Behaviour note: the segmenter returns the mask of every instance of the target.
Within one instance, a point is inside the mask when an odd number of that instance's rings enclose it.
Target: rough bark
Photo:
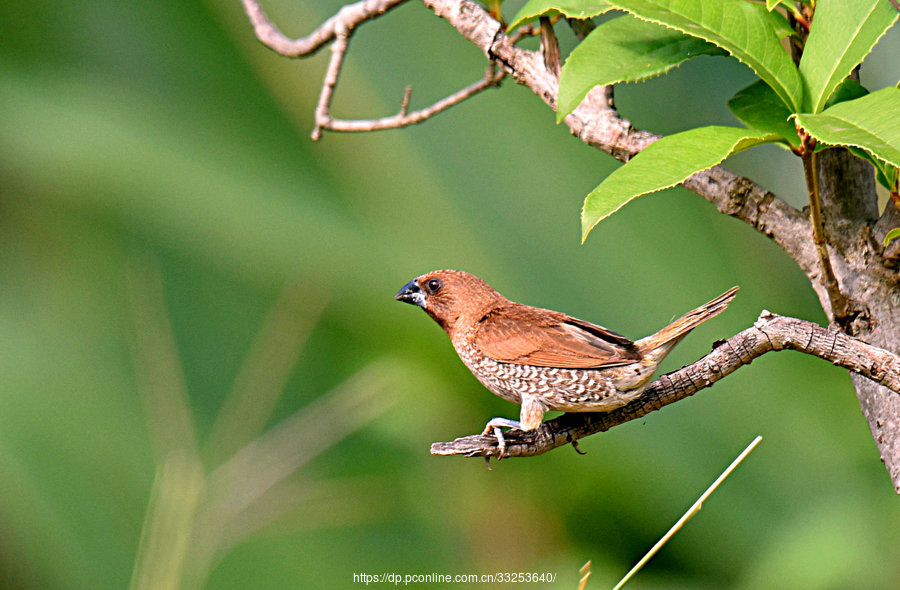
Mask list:
[[[896,209],[891,203],[887,204],[884,223],[877,223],[878,208],[872,167],[843,149],[829,149],[820,154],[820,186],[825,224],[835,273],[841,289],[853,302],[858,311],[856,319],[845,328],[847,332],[896,354],[900,352],[900,277],[893,261],[883,256],[880,226],[897,226]],[[900,396],[868,380],[853,374],[852,379],[861,408],[896,490],[900,493]],[[829,318],[833,320],[828,297],[814,273],[809,277]]]

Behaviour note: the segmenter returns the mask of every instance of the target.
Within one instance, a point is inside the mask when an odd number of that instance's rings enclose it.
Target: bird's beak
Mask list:
[[[425,308],[425,295],[414,278],[396,293],[395,298],[396,300],[416,305]]]

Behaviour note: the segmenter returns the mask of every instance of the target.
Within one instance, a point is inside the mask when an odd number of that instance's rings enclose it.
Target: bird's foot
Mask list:
[[[521,423],[517,421],[498,417],[494,417],[488,422],[482,434],[484,436],[489,435],[492,431],[498,441],[499,453],[498,460],[502,459],[506,451],[506,443],[502,429],[504,427],[521,429]]]

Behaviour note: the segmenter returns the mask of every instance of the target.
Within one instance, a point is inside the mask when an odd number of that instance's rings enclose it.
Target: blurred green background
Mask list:
[[[618,164],[573,138],[534,95],[509,81],[413,129],[357,135],[328,134],[316,145],[308,138],[328,51],[301,62],[280,57],[257,44],[238,0],[149,0],[138,3],[50,0],[0,5],[0,581],[4,588],[350,588],[355,574],[554,572],[556,588],[576,588],[580,565],[593,560],[589,589],[611,587],[757,433],[766,440],[629,588],[892,588],[900,577],[900,508],[844,370],[792,352],[767,355],[707,391],[641,420],[583,441],[584,457],[566,447],[537,458],[503,461],[488,472],[482,461],[430,456],[429,443],[477,432],[491,416],[517,416],[518,409],[485,391],[460,363],[442,331],[421,312],[392,300],[397,289],[418,274],[444,266],[474,271],[512,299],[569,312],[637,339],[736,283],[743,289],[728,312],[697,330],[665,362],[668,371],[703,355],[712,341],[749,326],[763,308],[821,322],[825,319],[804,276],[774,245],[680,188],[630,203],[579,245],[579,212],[584,195]],[[416,109],[481,77],[484,57],[419,3],[410,3],[357,31],[337,93],[335,115],[353,118],[393,114],[408,83]],[[747,68],[723,58],[699,58],[664,78],[617,89],[619,109],[638,126],[665,133],[709,123],[734,124],[724,100],[754,79]],[[729,163],[799,207],[805,202],[799,162],[774,148],[751,152]],[[286,34],[306,34],[341,3],[267,0],[264,6]],[[874,88],[897,82],[900,37],[894,29],[867,62],[862,81]],[[561,31],[564,53],[574,41]]]

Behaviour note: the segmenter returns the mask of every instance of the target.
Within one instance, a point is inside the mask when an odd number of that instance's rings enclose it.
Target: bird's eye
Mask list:
[[[436,278],[432,278],[425,282],[425,287],[429,294],[434,294],[438,292],[442,288],[442,284],[441,280]]]

